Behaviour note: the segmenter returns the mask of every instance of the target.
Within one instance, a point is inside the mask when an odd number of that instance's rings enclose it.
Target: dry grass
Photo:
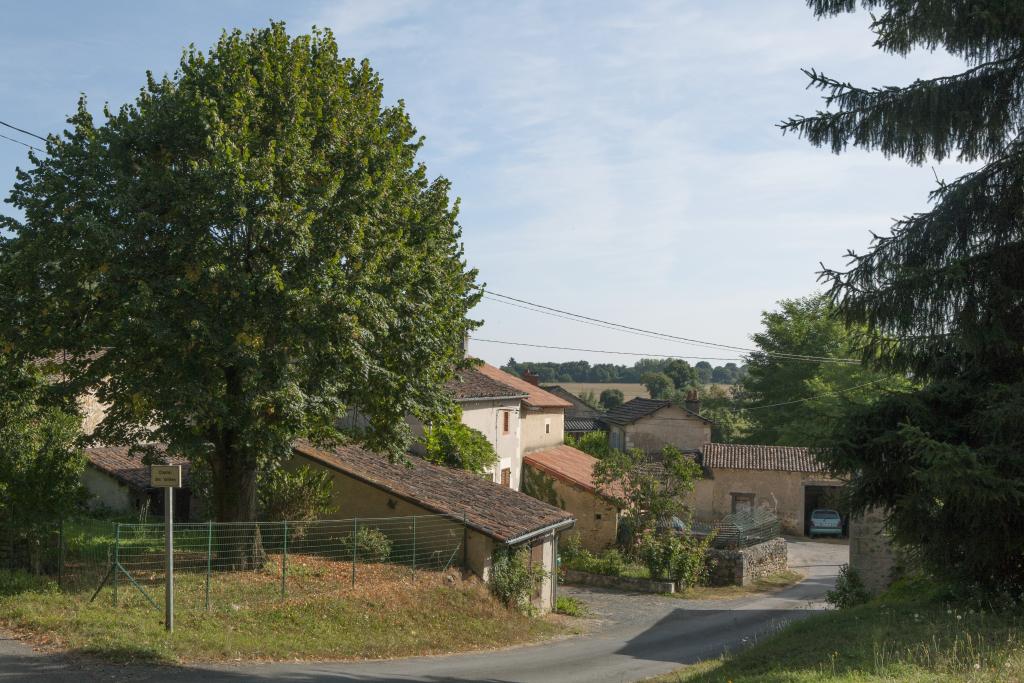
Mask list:
[[[211,610],[205,611],[205,574],[182,574],[176,579],[176,631],[170,636],[162,628],[162,592],[153,580],[143,584],[161,610],[154,609],[136,589],[120,585],[119,606],[114,607],[109,587],[92,603],[87,602],[92,591],[62,593],[48,582],[0,572],[0,622],[36,644],[94,655],[112,661],[156,661],[170,663],[225,661],[359,659],[438,654],[511,645],[549,637],[565,630],[554,620],[527,617],[502,606],[474,576],[463,577],[459,571],[416,571],[390,565],[357,565],[357,586],[351,584],[351,564],[317,559],[290,559],[288,598],[280,598],[280,570],[211,575]]]

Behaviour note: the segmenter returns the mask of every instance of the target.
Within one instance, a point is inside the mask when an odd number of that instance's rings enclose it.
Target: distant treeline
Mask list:
[[[586,361],[573,361],[561,363],[547,362],[519,362],[511,357],[502,369],[517,375],[527,370],[539,376],[541,382],[596,382],[643,383],[645,376],[654,373],[664,373],[671,377],[684,376],[691,378],[698,384],[737,384],[746,374],[746,367],[730,362],[716,368],[706,361],[701,361],[692,366],[688,362],[677,359],[659,359],[645,358],[638,361],[632,366],[601,363],[592,365]],[[677,386],[687,383],[677,381]]]

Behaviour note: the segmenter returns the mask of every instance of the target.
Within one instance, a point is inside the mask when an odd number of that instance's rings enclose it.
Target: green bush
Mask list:
[[[359,560],[366,562],[386,562],[390,557],[392,546],[392,540],[380,530],[371,528],[361,528],[355,534],[356,555]],[[352,553],[352,541],[353,535],[349,534],[340,540],[342,552],[346,557]]]
[[[870,599],[870,594],[864,585],[858,573],[845,563],[840,569],[834,589],[829,591],[826,595],[826,600],[829,604],[838,609],[845,609],[865,603]]]
[[[639,557],[648,570],[652,579],[678,581],[687,586],[694,586],[703,582],[707,572],[706,556],[711,541],[710,537],[700,540],[692,536],[681,537],[672,533],[661,533],[647,532],[641,538],[638,549]]]
[[[626,573],[629,564],[617,548],[609,548],[596,555],[581,546],[578,535],[573,535],[560,547],[561,564],[564,568],[591,573],[613,576],[621,576]]]
[[[588,615],[588,610],[585,604],[575,598],[568,596],[558,596],[556,600],[555,612],[569,616],[576,617],[582,617]]]
[[[422,441],[425,448],[424,459],[433,463],[457,469],[462,469],[481,474],[498,462],[498,457],[493,447],[483,433],[461,423],[461,411],[453,415],[438,419],[435,423],[427,427]]]
[[[307,466],[303,466],[292,472],[279,467],[271,470],[260,477],[258,496],[263,519],[270,521],[308,521],[329,516],[335,509],[331,502],[333,487],[333,482],[330,472],[323,470],[314,470]]]
[[[493,554],[489,587],[492,593],[507,606],[527,613],[532,610],[531,597],[535,589],[548,574],[542,568],[530,566],[527,560],[527,551],[523,549],[500,548]]]

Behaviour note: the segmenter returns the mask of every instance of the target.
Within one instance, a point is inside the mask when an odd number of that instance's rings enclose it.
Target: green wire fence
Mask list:
[[[442,571],[465,563],[466,520],[443,515],[425,515],[401,517],[242,523],[191,522],[174,524],[173,542],[176,609],[234,609],[251,602],[365,589],[396,580],[414,580],[418,571]],[[88,593],[89,601],[105,600],[120,606],[147,606],[163,610],[166,557],[164,524],[119,522],[80,519],[67,521],[35,547],[34,560],[22,558],[16,563],[23,569],[53,576],[64,591]],[[0,550],[0,566],[12,564]]]

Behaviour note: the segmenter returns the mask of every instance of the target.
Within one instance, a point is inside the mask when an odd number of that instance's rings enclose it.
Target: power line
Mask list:
[[[735,361],[744,361],[744,358],[732,357],[683,356],[680,355],[602,350],[537,344],[471,337],[472,341],[536,348],[582,352],[645,357],[656,357],[674,359],[718,360]]]
[[[44,142],[47,142],[47,138],[8,123],[4,121],[0,120],[0,124],[14,130],[38,139]]]
[[[0,138],[10,141],[23,146],[27,147],[32,150],[39,152],[44,153],[44,150],[38,148],[32,145],[8,136],[0,134]]]
[[[846,358],[837,358],[807,355],[772,352],[749,348],[723,344],[644,329],[579,314],[514,297],[489,290],[484,290],[484,295],[490,300],[499,300],[494,297],[533,307],[534,312],[548,314],[558,314],[553,317],[571,316],[568,319],[587,324],[595,324],[600,327],[607,327],[651,337],[682,342],[694,345],[760,354],[775,358],[797,360],[838,363],[859,364],[858,359]]]

